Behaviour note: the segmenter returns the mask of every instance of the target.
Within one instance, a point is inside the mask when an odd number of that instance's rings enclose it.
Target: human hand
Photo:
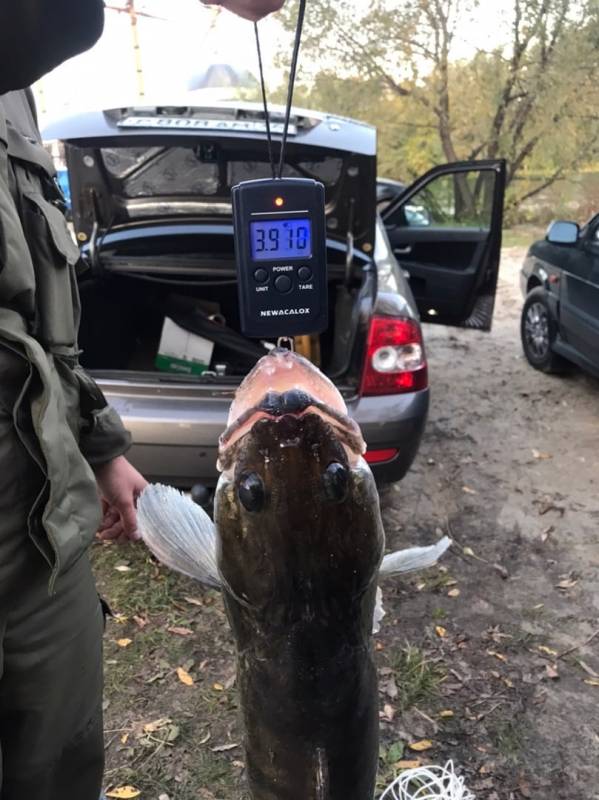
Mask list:
[[[115,541],[122,543],[129,540],[136,541],[141,538],[137,528],[136,501],[148,483],[143,477],[127,460],[124,456],[120,456],[96,468],[95,473],[102,504],[103,518],[98,533],[98,538],[103,541]]]
[[[200,0],[206,5],[215,5],[220,6],[234,13],[239,16],[252,21],[257,21],[271,13],[279,10],[284,4],[285,0]]]

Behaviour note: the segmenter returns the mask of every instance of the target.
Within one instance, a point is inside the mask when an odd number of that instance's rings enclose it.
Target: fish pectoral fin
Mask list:
[[[214,523],[206,512],[188,497],[172,487],[156,484],[152,484],[145,488],[138,501],[138,526],[143,540],[158,560],[167,566],[212,587],[220,587],[216,558],[216,540]]]
[[[445,536],[434,545],[425,547],[415,547],[397,551],[389,554],[384,557],[379,571],[379,578],[384,578],[391,577],[398,574],[411,572],[433,566],[452,544],[451,538]]]
[[[373,635],[378,633],[380,630],[380,624],[383,618],[386,614],[383,605],[383,594],[381,588],[377,586],[375,606],[373,617]]]

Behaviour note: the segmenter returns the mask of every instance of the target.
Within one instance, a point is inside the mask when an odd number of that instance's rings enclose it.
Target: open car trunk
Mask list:
[[[238,384],[262,355],[276,344],[276,340],[246,339],[240,332],[240,326],[232,232],[225,225],[221,233],[192,223],[187,227],[181,223],[177,226],[163,226],[109,233],[90,267],[81,277],[82,321],[80,331],[81,362],[89,371],[111,378],[138,376],[146,381]],[[373,272],[367,269],[354,270],[348,280],[345,249],[331,246],[329,250],[329,328],[318,337],[296,337],[296,348],[349,390],[356,387],[360,376],[351,356],[364,301],[374,296]],[[187,333],[208,343],[209,360],[202,372],[196,366],[158,357],[166,317]]]
[[[270,177],[263,109],[247,103],[206,108],[193,105],[129,107],[80,115],[57,123],[45,131],[45,136],[62,142],[70,179],[73,225],[90,267],[80,280],[83,309],[80,337],[83,364],[92,371],[105,373],[132,372],[154,379],[171,380],[238,382],[274,343],[243,339],[240,334],[231,209],[231,188],[241,181]],[[313,178],[324,184],[329,288],[329,328],[319,338],[303,337],[295,345],[340,384],[357,387],[360,367],[356,333],[374,303],[376,281],[372,267],[375,231],[376,136],[370,126],[311,112],[293,111],[283,176]],[[208,342],[209,362],[207,372],[187,375],[183,370],[164,371],[164,363],[156,363],[165,317]],[[280,134],[281,112],[273,111],[271,122],[276,137]]]

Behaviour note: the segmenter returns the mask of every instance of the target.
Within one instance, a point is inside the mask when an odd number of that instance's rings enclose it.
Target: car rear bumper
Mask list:
[[[150,480],[188,488],[198,481],[214,487],[218,477],[216,466],[218,439],[225,427],[231,392],[222,392],[227,396],[195,397],[187,389],[179,395],[170,388],[166,391],[152,387],[138,387],[107,385],[100,381],[107,398],[120,414],[133,439],[133,445],[128,455],[133,464]],[[417,452],[428,413],[429,393],[428,389],[418,392],[392,396],[365,397],[347,401],[349,412],[361,428],[369,450],[398,449],[398,454],[392,460],[371,466],[378,481],[387,482],[401,479],[409,468]]]

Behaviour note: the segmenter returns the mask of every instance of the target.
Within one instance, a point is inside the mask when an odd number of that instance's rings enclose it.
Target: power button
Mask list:
[[[282,293],[286,293],[290,290],[292,286],[292,282],[289,276],[285,275],[281,275],[276,278],[274,283],[276,290]]]

